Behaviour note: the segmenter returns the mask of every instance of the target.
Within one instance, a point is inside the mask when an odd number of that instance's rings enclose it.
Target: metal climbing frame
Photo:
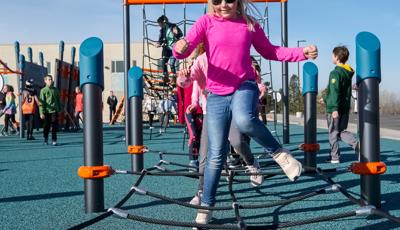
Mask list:
[[[123,0],[123,10],[124,42],[124,72],[125,84],[124,89],[125,93],[125,97],[127,97],[128,85],[128,71],[130,67],[130,9],[129,5],[137,5],[160,4],[192,4],[207,3],[207,0]],[[283,143],[285,144],[289,143],[289,119],[288,96],[288,63],[283,61],[282,66],[282,74],[283,102]],[[287,6],[287,0],[253,0],[253,2],[281,2],[281,30],[282,46],[287,47],[288,45]],[[133,120],[132,122],[128,115],[126,119],[125,131],[126,135],[126,144],[131,146],[131,135],[129,127],[133,126],[131,130],[134,130],[135,128],[132,124]],[[125,106],[127,112],[129,104],[127,100]],[[138,113],[141,108],[136,108]],[[134,142],[135,137],[132,137]]]

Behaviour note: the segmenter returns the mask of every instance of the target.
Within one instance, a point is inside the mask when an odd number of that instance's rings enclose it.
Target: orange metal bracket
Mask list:
[[[352,173],[362,175],[379,175],[385,173],[387,168],[385,163],[383,162],[354,162],[350,165],[349,169],[350,169]]]
[[[124,4],[127,5],[134,5],[153,4],[195,4],[206,3],[209,1],[207,0],[125,0]],[[286,2],[289,0],[252,0],[252,2]]]
[[[136,154],[139,155],[144,153],[146,149],[146,146],[135,146],[132,145],[128,146],[128,153],[132,154]]]
[[[320,145],[318,143],[314,144],[310,144],[304,143],[300,145],[299,148],[300,149],[304,151],[305,152],[318,152],[320,149]]]
[[[113,171],[111,167],[106,165],[104,166],[83,166],[79,167],[78,172],[79,177],[80,177],[84,179],[99,179],[103,178],[108,177],[113,174]]]

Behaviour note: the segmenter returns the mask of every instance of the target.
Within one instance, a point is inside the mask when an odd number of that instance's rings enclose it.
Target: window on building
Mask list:
[[[113,73],[117,73],[124,72],[124,61],[112,61],[111,66],[111,72]]]

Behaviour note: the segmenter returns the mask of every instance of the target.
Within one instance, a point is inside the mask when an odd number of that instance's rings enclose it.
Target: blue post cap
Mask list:
[[[22,53],[19,57],[19,68],[22,73],[25,67],[25,57]]]
[[[314,63],[310,62],[306,62],[303,66],[303,96],[307,93],[318,93],[318,69],[316,65]]]
[[[17,41],[14,43],[16,56],[17,62],[18,64],[19,62],[19,57],[20,49],[20,45],[18,41]]]
[[[29,62],[33,62],[33,54],[32,49],[33,48],[29,47],[27,49],[28,58]]]
[[[129,69],[128,74],[128,97],[129,99],[132,97],[141,97],[143,100],[143,72],[141,68],[136,66]]]
[[[363,80],[367,78],[377,78],[380,83],[381,80],[381,68],[380,47],[381,47],[379,39],[373,34],[369,32],[360,32],[356,37],[356,62],[357,84],[358,84]]]
[[[44,63],[44,59],[43,52],[39,52],[39,61],[40,65],[42,65],[43,67]]]
[[[14,44],[15,48],[15,51],[18,55],[20,51],[20,45],[18,41],[17,40]]]
[[[80,57],[79,55],[80,63],[80,84],[81,88],[84,84],[90,83],[92,84],[96,84],[104,90],[104,74],[103,65],[104,67],[103,60],[103,44],[102,40],[96,37],[92,37],[83,41],[80,47]]]
[[[62,53],[64,52],[64,41],[60,41],[59,46],[59,52]]]

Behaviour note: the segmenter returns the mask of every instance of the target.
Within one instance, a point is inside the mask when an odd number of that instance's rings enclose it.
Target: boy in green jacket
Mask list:
[[[39,98],[41,102],[39,108],[40,116],[44,121],[43,133],[44,139],[44,144],[48,146],[48,137],[50,129],[50,125],[52,128],[52,145],[55,146],[57,145],[57,140],[58,118],[58,113],[62,110],[60,99],[60,94],[58,89],[53,86],[53,78],[50,74],[44,77],[45,87],[41,89]]]
[[[328,125],[329,141],[331,148],[330,158],[326,161],[335,164],[340,163],[340,157],[339,140],[344,141],[357,151],[358,147],[358,143],[353,134],[346,130],[348,125],[351,101],[352,83],[352,79],[354,72],[352,68],[346,62],[349,56],[349,50],[344,46],[338,46],[333,49],[332,60],[336,67],[330,73],[328,85],[326,91],[326,95],[322,98],[326,106],[326,117]]]

